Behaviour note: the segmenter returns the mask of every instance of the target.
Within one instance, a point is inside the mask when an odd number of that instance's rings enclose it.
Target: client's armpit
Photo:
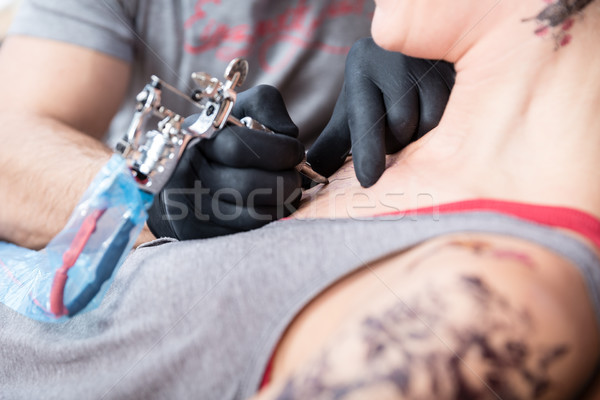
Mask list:
[[[564,309],[554,312],[554,299],[539,285],[532,281],[532,286],[516,281],[552,266],[538,264],[539,258],[531,257],[519,247],[506,246],[484,240],[465,240],[459,239],[432,246],[409,268],[415,275],[406,276],[406,285],[392,289],[397,293],[395,301],[375,301],[361,319],[346,325],[320,354],[281,385],[274,385],[264,398],[281,400],[302,399],[501,399],[505,400],[570,398],[590,373],[590,361],[584,359],[581,343],[586,327],[594,331],[593,320],[589,326],[579,324],[580,319],[565,319]],[[428,263],[447,255],[449,259],[457,254],[477,260],[480,264],[475,268],[438,265],[439,274],[428,273]],[[507,287],[510,279],[514,279],[514,291]],[[559,327],[562,323],[570,325],[566,330]],[[524,273],[512,274],[511,268]],[[593,354],[598,350],[588,346]]]

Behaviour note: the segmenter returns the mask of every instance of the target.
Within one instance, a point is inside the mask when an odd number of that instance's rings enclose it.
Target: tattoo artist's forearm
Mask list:
[[[77,202],[95,175],[110,156],[110,151],[98,141],[51,119],[32,116],[0,113],[0,139],[3,143],[0,147],[0,240],[8,241],[31,248],[42,248],[64,225]]]

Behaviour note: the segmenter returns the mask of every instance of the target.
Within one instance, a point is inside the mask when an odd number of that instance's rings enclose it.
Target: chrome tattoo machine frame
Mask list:
[[[227,123],[252,129],[271,132],[267,127],[249,117],[238,119],[230,114],[236,99],[236,88],[244,82],[248,72],[248,62],[242,58],[236,58],[230,62],[224,74],[225,82],[221,82],[217,79],[203,72],[193,73],[192,77],[198,88],[189,96],[153,75],[151,80],[136,97],[137,107],[126,135],[116,146],[116,151],[125,158],[141,189],[152,194],[158,194],[169,180],[183,152],[193,141],[213,138]],[[162,105],[161,94],[165,89],[186,100],[198,108],[200,117],[190,126],[182,128],[184,117]],[[301,173],[317,183],[328,183],[327,179],[313,171],[305,159],[295,168]],[[152,118],[158,118],[157,128],[147,130],[147,126]]]

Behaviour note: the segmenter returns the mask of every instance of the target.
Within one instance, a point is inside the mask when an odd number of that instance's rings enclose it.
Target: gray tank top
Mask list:
[[[178,242],[156,241],[133,252],[122,267],[99,308],[58,326],[31,321],[0,304],[0,399],[78,399],[82,398],[107,399],[163,399],[186,398],[209,399],[244,399],[255,394],[271,354],[283,332],[294,317],[308,302],[334,282],[371,261],[441,235],[457,232],[487,232],[519,237],[539,244],[567,258],[579,268],[587,283],[591,302],[599,315],[600,262],[589,248],[579,241],[556,230],[501,214],[488,212],[468,212],[455,214],[383,217],[365,220],[346,220],[278,221],[255,231],[200,241]]]

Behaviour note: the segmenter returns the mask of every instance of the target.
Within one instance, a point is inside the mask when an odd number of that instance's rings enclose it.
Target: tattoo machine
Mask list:
[[[226,69],[224,83],[205,73],[191,74],[198,87],[190,97],[155,76],[137,96],[137,107],[130,126],[123,139],[117,144],[115,154],[97,175],[72,214],[65,228],[42,251],[35,251],[0,242],[0,302],[30,318],[46,322],[58,322],[98,307],[117,270],[132,247],[147,218],[147,211],[155,197],[168,182],[184,150],[194,141],[212,138],[228,123],[260,130],[270,131],[260,123],[247,117],[239,120],[230,114],[236,99],[235,88],[243,83],[248,71],[248,64],[245,59],[233,59]],[[163,88],[193,104],[199,111],[199,117],[190,125],[183,129],[184,117],[162,105],[161,96]],[[318,183],[326,183],[327,179],[314,172],[304,159],[297,167],[298,171]],[[156,129],[145,129],[153,120],[157,120]]]
[[[195,140],[210,139],[228,124],[243,126],[256,130],[271,132],[267,127],[249,117],[245,117],[240,120],[230,114],[236,100],[235,88],[243,83],[248,73],[248,64],[245,59],[237,58],[230,62],[225,72],[225,83],[221,82],[216,78],[202,72],[192,74],[192,78],[199,88],[188,96],[154,75],[137,98],[137,109],[130,127],[125,137],[117,146],[117,151],[125,157],[139,184],[141,189],[153,194],[159,193],[171,176],[180,157],[186,147]],[[164,88],[190,103],[199,110],[198,118],[189,127],[181,128],[185,117],[161,105],[161,92]],[[328,183],[328,179],[313,171],[305,159],[295,168],[301,173],[317,183]],[[146,131],[145,129],[152,117],[160,119],[157,130]]]

